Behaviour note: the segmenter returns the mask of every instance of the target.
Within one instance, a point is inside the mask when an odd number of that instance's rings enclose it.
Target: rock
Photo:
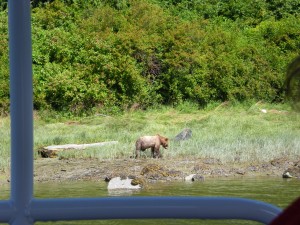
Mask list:
[[[147,183],[147,181],[143,178],[133,178],[131,182],[131,183],[133,186],[140,185],[142,187],[146,187]]]
[[[108,188],[109,190],[118,189],[139,189],[141,188],[140,184],[134,185],[132,185],[132,180],[134,179],[125,178],[127,179],[122,179],[119,177],[114,177],[109,181],[107,189]]]
[[[285,178],[291,178],[293,177],[300,178],[300,161],[295,163],[294,164],[294,165],[290,167],[286,170],[283,173],[282,177]]]
[[[175,178],[176,176],[179,180],[180,177],[182,180],[182,172],[174,170],[169,170],[157,164],[148,164],[142,169],[141,174],[144,178],[154,180],[167,180],[171,178],[169,177]]]
[[[282,178],[292,178],[293,176],[288,172],[284,172],[282,176]]]
[[[104,177],[105,182],[109,182],[111,179],[111,177],[109,176],[105,176],[105,179]]]
[[[197,175],[199,174],[195,175],[192,179],[192,181],[204,181],[204,177],[201,175]]]
[[[165,177],[168,176],[168,171],[164,168],[161,166],[157,164],[150,164],[146,165],[143,169],[142,168],[141,175],[155,174],[158,174]]]
[[[185,129],[175,136],[175,141],[181,141],[189,139],[192,137],[192,133],[191,129],[187,128],[185,128]]]
[[[237,170],[236,173],[240,175],[245,175],[246,172],[242,170]]]
[[[191,182],[198,181],[204,181],[204,177],[198,174],[192,174],[190,175],[185,177],[185,181],[193,181]]]
[[[58,155],[58,151],[56,150],[50,150],[44,149],[40,149],[39,151],[38,149],[38,154],[43,158],[56,158]]]
[[[192,181],[193,177],[197,174],[192,174],[190,175],[189,175],[185,177],[185,181]]]

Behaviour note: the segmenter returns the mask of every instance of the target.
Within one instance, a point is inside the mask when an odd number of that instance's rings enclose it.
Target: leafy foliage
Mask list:
[[[293,102],[294,107],[298,110],[300,110],[300,78],[300,57],[298,56],[297,58],[293,60],[293,61],[289,66],[287,72],[287,76],[286,83],[288,95],[289,97]]]
[[[6,11],[2,11],[1,13],[0,11],[0,115],[6,114],[9,106],[9,85],[8,80],[9,80],[8,59],[8,32],[6,16]]]
[[[247,0],[243,1],[231,0],[222,1],[210,0],[143,0],[139,1],[129,0],[59,0],[34,0],[32,4],[32,27],[34,90],[34,108],[40,110],[53,110],[78,115],[86,113],[121,110],[139,107],[144,108],[161,104],[179,105],[186,101],[196,102],[200,108],[213,101],[236,101],[263,100],[269,102],[283,102],[285,93],[284,83],[287,66],[299,53],[300,45],[299,31],[300,27],[299,3],[295,0],[280,1]],[[0,14],[0,59],[0,104],[1,112],[7,112],[9,107],[7,15],[6,8],[2,7]],[[6,2],[0,1],[2,5]]]

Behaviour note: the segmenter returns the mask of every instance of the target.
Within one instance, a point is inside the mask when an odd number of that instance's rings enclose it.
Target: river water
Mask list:
[[[300,196],[300,179],[287,179],[267,177],[253,178],[245,177],[247,178],[216,178],[218,179],[209,178],[202,182],[159,182],[150,184],[148,188],[137,191],[107,191],[107,183],[100,181],[87,181],[60,183],[41,183],[35,184],[34,196],[37,198],[55,198],[78,197],[104,197],[125,196],[227,196],[249,198],[266,202],[277,206],[281,208],[285,208],[295,199]],[[85,224],[89,225],[104,224],[111,224],[116,225],[123,224],[127,225],[148,224],[157,224],[157,223],[169,225],[174,224],[207,224],[211,225],[232,224],[261,224],[253,221],[229,220],[177,220],[172,219],[148,220],[142,220],[114,220],[92,221],[70,221],[48,222],[37,222],[36,224],[42,225],[59,224],[63,225],[76,224]],[[1,199],[7,199],[9,195],[9,187],[1,186]]]

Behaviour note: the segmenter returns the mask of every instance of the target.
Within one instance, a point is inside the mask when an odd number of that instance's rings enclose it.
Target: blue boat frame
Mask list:
[[[249,199],[237,198],[215,197],[137,197],[95,198],[37,199],[33,197],[33,99],[32,66],[31,28],[30,7],[30,0],[9,0],[8,5],[10,81],[11,115],[11,195],[9,200],[4,200],[0,201],[0,222],[5,222],[14,225],[30,225],[38,221],[80,220],[113,219],[153,219],[157,218],[184,219],[237,219],[257,221],[266,224],[270,223],[282,210],[275,206],[259,201]]]

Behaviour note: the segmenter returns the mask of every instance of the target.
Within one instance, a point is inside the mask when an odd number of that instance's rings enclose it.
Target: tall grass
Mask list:
[[[9,169],[10,163],[10,122],[8,118],[1,118],[0,116],[0,172],[5,172]]]
[[[108,116],[99,115],[83,118],[77,118],[72,121],[63,120],[59,122],[46,122],[41,118],[36,117],[34,127],[34,146],[35,158],[39,157],[36,151],[45,146],[75,143],[76,144],[110,141],[118,141],[118,144],[90,148],[83,150],[70,150],[60,153],[59,158],[94,158],[105,159],[128,158],[134,155],[135,141],[139,136],[160,134],[170,138],[170,145],[168,150],[162,150],[165,158],[215,158],[225,163],[242,162],[264,162],[280,157],[285,157],[293,160],[299,158],[300,154],[300,115],[285,105],[270,105],[262,103],[243,105],[222,104],[209,106],[205,109],[199,109],[191,103],[185,103],[174,108],[162,107],[158,109],[152,109],[145,111],[136,111],[114,116]],[[6,170],[9,165],[9,118],[1,118],[0,132],[1,136],[1,170]],[[177,142],[173,139],[182,129],[189,127],[192,131],[192,138],[185,141]],[[150,157],[150,151],[145,151],[144,157]],[[261,109],[266,109],[268,113],[263,113]]]

